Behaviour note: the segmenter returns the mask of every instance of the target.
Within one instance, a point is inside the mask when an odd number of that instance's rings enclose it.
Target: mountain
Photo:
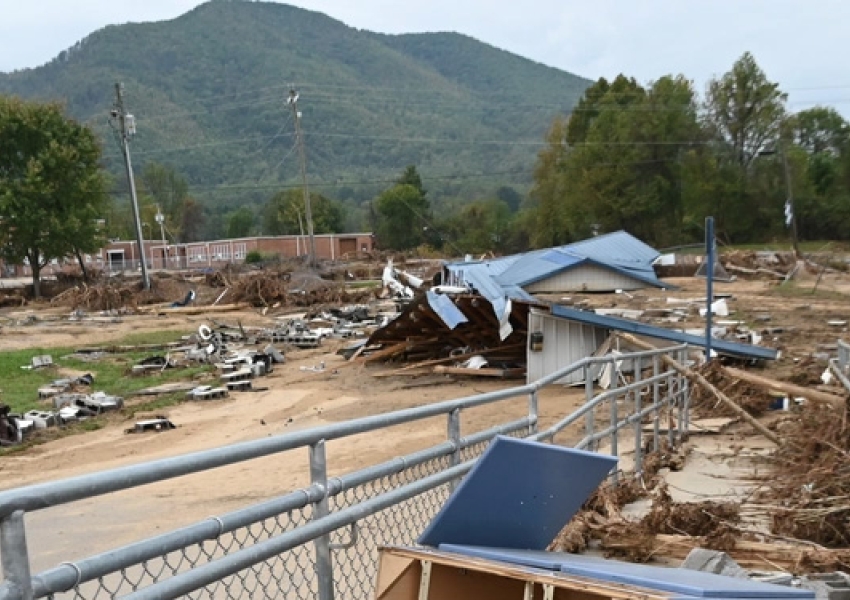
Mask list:
[[[409,164],[416,164],[435,203],[453,196],[491,193],[500,185],[527,186],[544,134],[554,115],[569,112],[590,82],[583,78],[531,61],[456,33],[386,35],[355,29],[320,13],[276,3],[214,0],[170,21],[109,26],[93,33],[41,67],[0,74],[0,93],[66,101],[70,114],[91,124],[103,137],[108,168],[120,175],[122,162],[106,119],[114,101],[114,82],[123,81],[127,108],[136,117],[137,133],[131,147],[137,173],[150,161],[174,166],[190,182],[191,192],[208,206],[223,210],[248,202],[262,202],[283,185],[297,185],[300,180],[292,113],[285,101],[291,84],[298,88],[310,185],[324,194],[356,204],[382,190]]]

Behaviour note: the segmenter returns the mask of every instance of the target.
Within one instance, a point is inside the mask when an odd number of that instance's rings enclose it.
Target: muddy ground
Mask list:
[[[269,391],[234,393],[227,399],[184,404],[162,411],[179,427],[175,430],[151,435],[124,435],[129,421],[113,415],[101,430],[63,438],[0,458],[0,489],[7,489],[280,434],[319,425],[510,387],[511,382],[487,379],[375,377],[389,367],[346,367],[335,351],[343,342],[331,342],[319,349],[291,351],[287,361],[261,382]],[[284,493],[307,483],[307,450],[297,450],[253,461],[34,513],[27,517],[30,551],[36,571]],[[783,330],[764,335],[764,344],[782,349],[781,359],[766,367],[770,375],[787,379],[801,370],[822,371],[826,363],[810,358],[846,334],[846,326],[829,325],[829,321],[850,318],[850,276],[829,272],[819,284],[817,294],[810,294],[815,279],[806,277],[782,290],[773,282],[758,280],[716,284],[716,292],[732,294],[729,319],[743,320],[754,328]],[[210,321],[208,315],[122,315],[120,322],[61,319],[25,325],[20,322],[29,312],[43,318],[67,316],[67,308],[31,305],[0,311],[5,320],[0,331],[0,350],[77,345],[95,345],[124,338],[128,333],[169,329],[182,334]],[[328,443],[329,475],[336,475],[426,447],[445,438],[445,419],[433,419],[389,429],[379,435],[367,434]],[[678,290],[643,290],[629,294],[571,295],[569,302],[598,307],[647,308],[668,306],[668,298],[694,298],[704,296],[704,280],[686,278],[671,280]],[[528,406],[524,398],[475,409],[463,415],[464,435],[523,416]],[[584,391],[554,386],[541,394],[541,425],[545,427],[580,405]],[[250,310],[214,315],[218,322],[267,326],[278,313]],[[300,370],[324,361],[327,369],[320,374]],[[703,321],[695,315],[681,325],[700,326]]]

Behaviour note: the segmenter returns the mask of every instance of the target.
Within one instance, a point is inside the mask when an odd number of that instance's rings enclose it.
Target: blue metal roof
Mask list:
[[[627,319],[598,314],[594,312],[580,310],[553,304],[550,308],[551,314],[557,317],[579,322],[607,329],[631,333],[638,335],[701,347],[705,347],[705,338],[703,337]],[[775,349],[738,343],[712,338],[711,345],[712,349],[719,354],[749,359],[764,359],[773,360],[778,357],[778,353]]]
[[[452,330],[462,323],[468,322],[467,318],[461,310],[457,308],[452,300],[448,297],[429,290],[426,293],[427,300],[429,305],[445,324],[448,328]]]
[[[656,276],[651,263],[660,255],[657,251],[624,231],[617,231],[564,246],[550,248],[484,261],[450,263],[447,267],[454,271],[473,272],[472,267],[484,269],[477,275],[486,274],[502,286],[525,286],[548,278],[582,264],[592,263],[656,287],[666,287]]]

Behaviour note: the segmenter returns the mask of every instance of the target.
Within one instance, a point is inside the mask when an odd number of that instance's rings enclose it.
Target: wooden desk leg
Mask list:
[[[421,563],[421,573],[418,600],[428,600],[430,589],[430,582],[432,566],[432,562],[423,560]]]

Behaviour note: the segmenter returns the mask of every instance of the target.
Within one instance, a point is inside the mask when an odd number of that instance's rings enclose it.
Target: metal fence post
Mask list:
[[[584,365],[585,389],[585,403],[589,403],[593,397],[593,383],[590,365]],[[594,410],[589,410],[586,414],[585,420],[586,436],[593,436],[595,429],[594,414]],[[593,442],[590,442],[590,449],[593,450]]]
[[[327,481],[326,446],[323,439],[309,446],[309,454],[311,485],[320,487],[322,491],[322,497],[314,503],[312,519],[315,521],[328,516],[329,512],[329,505]],[[316,557],[316,570],[318,585],[318,600],[334,600],[334,583],[332,559],[330,545],[330,536],[326,534],[318,537],[314,541],[314,545]]]
[[[453,445],[453,451],[450,457],[450,465],[455,466],[461,463],[461,434],[460,409],[455,409],[448,413],[447,424],[447,438]],[[454,480],[449,484],[450,490],[454,490],[458,482]]]
[[[687,378],[680,374],[680,386],[679,386],[681,397],[679,405],[680,415],[680,441],[688,436],[689,432],[689,382]],[[687,366],[688,358],[688,349],[684,348],[681,352],[680,364]]]
[[[15,511],[10,515],[0,520],[0,562],[4,579],[10,586],[15,598],[21,600],[30,600],[34,598],[33,593],[23,511]]]
[[[676,385],[677,381],[676,376],[672,374],[667,377],[667,391],[666,404],[668,419],[668,439],[669,447],[673,449],[675,440],[674,425],[674,413],[676,397]]]
[[[660,443],[660,420],[662,412],[658,405],[660,398],[660,381],[654,378],[653,389],[653,403],[656,407],[653,414],[654,415],[653,432],[653,450],[658,451]],[[653,357],[653,377],[656,378],[659,374],[659,364],[660,360],[658,354]]]
[[[643,425],[642,418],[635,418],[635,464],[634,469],[636,476],[642,472],[643,447],[642,438],[642,429]],[[639,415],[642,410],[642,399],[641,388],[639,387],[634,390],[635,415]],[[642,362],[640,358],[635,358],[634,362],[635,382],[642,381]]]
[[[538,432],[539,404],[538,391],[536,390],[529,394],[528,403],[528,415],[530,422],[528,432],[529,436]]]

